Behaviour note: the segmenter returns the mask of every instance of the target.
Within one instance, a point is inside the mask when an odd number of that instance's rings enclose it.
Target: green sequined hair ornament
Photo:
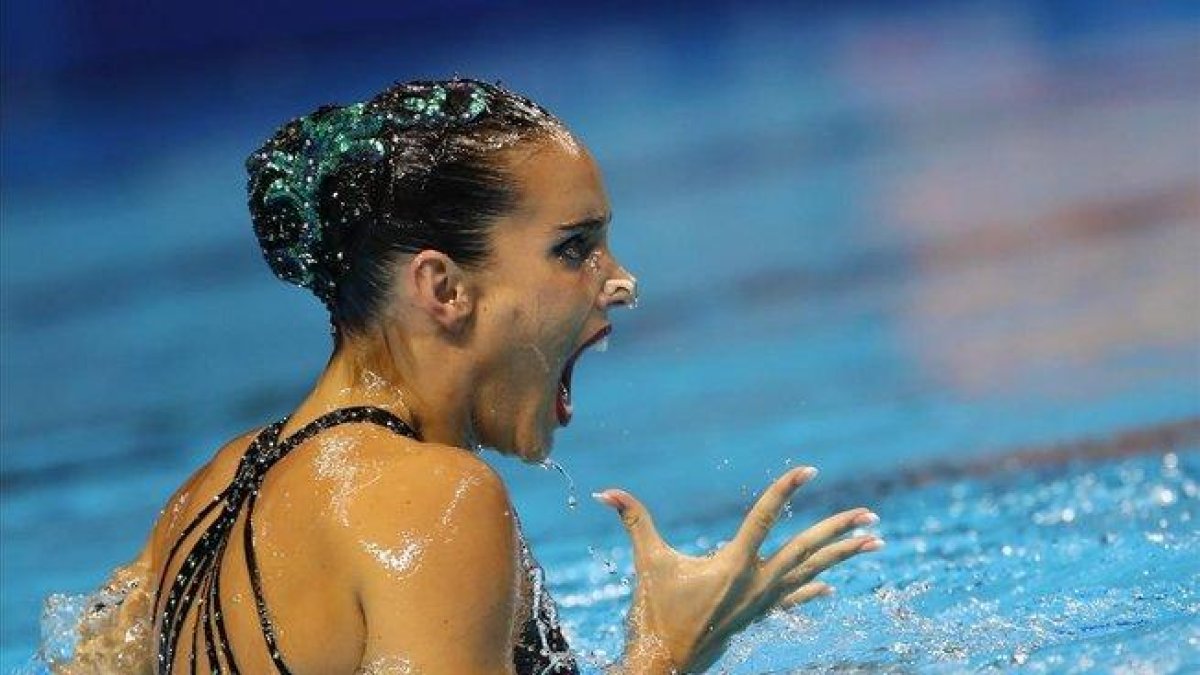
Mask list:
[[[348,229],[359,224],[353,219],[342,216],[333,222],[322,214],[335,212],[362,216],[362,206],[331,209],[321,201],[324,180],[351,164],[373,170],[380,168],[389,152],[389,139],[411,128],[437,129],[469,124],[482,117],[488,108],[488,94],[481,82],[453,80],[444,82],[413,82],[386,99],[343,106],[325,106],[308,115],[291,121],[247,160],[248,188],[255,231],[265,258],[276,276],[289,283],[309,289],[330,308],[336,296],[338,278],[348,270],[351,262],[343,247]],[[342,199],[335,191],[327,199]]]

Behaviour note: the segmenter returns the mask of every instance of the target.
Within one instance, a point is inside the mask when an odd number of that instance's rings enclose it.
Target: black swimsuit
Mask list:
[[[219,567],[235,523],[244,506],[243,541],[247,568],[265,644],[279,673],[291,675],[280,653],[262,589],[262,583],[253,547],[252,513],[267,471],[296,447],[326,429],[345,423],[372,423],[413,439],[418,435],[405,421],[380,408],[355,407],[336,410],[311,422],[281,441],[278,436],[288,418],[267,426],[250,445],[240,461],[232,482],[211,501],[183,531],[169,554],[158,585],[154,605],[160,616],[157,650],[158,673],[168,675],[173,672],[176,648],[192,603],[198,602],[196,621],[192,626],[192,650],[189,656],[190,674],[197,671],[196,654],[202,633],[210,673],[240,673],[226,633],[220,595]],[[579,671],[561,632],[553,602],[545,592],[542,571],[533,560],[521,536],[521,556],[533,589],[530,617],[522,629],[520,640],[514,649],[513,658],[517,674],[572,675]],[[212,513],[216,512],[183,560],[167,591],[167,575],[184,542]]]

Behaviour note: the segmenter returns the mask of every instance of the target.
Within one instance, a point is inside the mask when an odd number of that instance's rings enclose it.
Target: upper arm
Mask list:
[[[461,674],[512,672],[512,626],[517,592],[517,550],[515,526],[508,497],[498,476],[481,459],[457,449],[441,448],[404,458],[381,474],[381,478],[354,495],[347,536],[343,539],[367,632],[362,664],[405,664],[415,672]]]

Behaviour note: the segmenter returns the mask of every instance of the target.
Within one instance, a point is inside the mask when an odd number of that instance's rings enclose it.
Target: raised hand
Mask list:
[[[732,542],[704,558],[681,554],[662,541],[646,508],[627,491],[612,489],[594,494],[596,499],[616,509],[631,537],[638,580],[630,613],[629,635],[623,672],[632,674],[700,672],[716,662],[734,635],[775,608],[787,608],[833,592],[829,586],[814,579],[818,574],[858,553],[880,550],[884,541],[871,535],[838,539],[850,530],[878,522],[878,517],[866,508],[856,508],[831,516],[791,539],[768,559],[760,556],[760,549],[792,493],[817,473],[812,467],[802,467],[786,473],[767,489],[750,511]]]

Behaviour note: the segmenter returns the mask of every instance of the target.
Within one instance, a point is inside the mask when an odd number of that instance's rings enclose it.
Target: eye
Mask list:
[[[577,234],[564,241],[556,247],[555,252],[563,261],[572,266],[577,266],[583,263],[594,247],[589,238],[581,234]]]

